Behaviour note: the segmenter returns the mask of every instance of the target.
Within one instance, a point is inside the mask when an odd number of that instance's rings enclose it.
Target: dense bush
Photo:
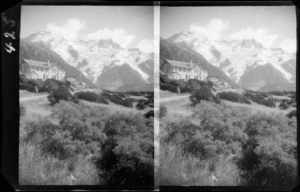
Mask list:
[[[146,94],[150,94],[152,92],[146,91],[129,91],[125,93],[131,95],[136,96],[142,96]]]
[[[193,106],[194,105],[195,105],[201,102],[201,100],[208,101],[212,101],[214,100],[214,96],[209,87],[207,86],[204,86],[200,87],[200,89],[195,90],[189,98]]]
[[[58,82],[52,79],[47,79],[44,84],[45,87],[47,91],[47,92],[51,93],[50,92],[55,90],[58,89],[59,85]]]
[[[62,101],[58,104],[57,104],[53,110],[53,117],[58,120],[59,124],[57,125],[48,120],[47,119],[29,123],[25,127],[27,135],[24,139],[25,142],[32,142],[39,145],[44,153],[50,154],[55,157],[61,159],[66,159],[74,157],[81,154],[90,154],[99,155],[100,144],[103,143],[106,138],[102,131],[105,123],[105,119],[107,116],[107,111],[99,108],[94,108],[80,104]]]
[[[201,85],[202,86],[200,81],[195,79],[191,79],[187,81],[186,84],[186,89],[191,93],[193,93],[195,90],[200,89]]]
[[[60,86],[59,88],[48,95],[48,101],[49,101],[51,105],[53,105],[57,103],[61,100],[70,101],[72,101],[76,103],[78,102],[77,98],[72,95],[67,87],[63,86]]]
[[[19,86],[20,91],[21,90],[25,90],[30,92],[34,92],[35,94],[36,90],[36,86],[30,85],[32,84],[24,83],[20,83]]]
[[[20,74],[19,77],[19,83],[27,83],[28,81],[28,80],[25,75]]]
[[[138,103],[137,103],[136,107],[138,110],[142,110],[146,108],[147,105],[142,101],[140,99]]]
[[[178,91],[178,90],[177,86],[171,85],[173,84],[167,84],[169,85],[165,85],[167,86],[167,90],[171,92],[177,93]]]
[[[163,75],[160,74],[160,83],[163,84],[169,84],[170,80],[171,81],[167,76]]]
[[[248,98],[245,98],[245,96],[239,94],[234,92],[220,92],[216,95],[218,95],[220,99],[222,99],[234,102],[249,104],[251,104],[251,102],[246,99]]]
[[[206,181],[207,173],[206,165],[210,167],[209,172],[215,174],[219,181],[229,179],[240,179],[230,184],[238,185],[284,187],[292,187],[296,185],[297,171],[297,144],[296,139],[297,125],[297,121],[295,117],[289,118],[281,115],[253,114],[248,108],[236,108],[228,106],[223,103],[217,104],[209,102],[202,102],[195,106],[192,117],[182,119],[170,122],[162,122],[160,126],[161,134],[160,149],[169,148],[161,153],[170,155],[162,155],[160,161],[164,171],[171,174],[162,174],[163,183],[171,184],[179,183],[203,185]],[[186,168],[187,164],[194,164],[192,169]],[[226,171],[227,174],[223,175],[217,170]],[[220,159],[227,163],[221,165]],[[180,153],[173,153],[174,148]],[[198,174],[192,170],[198,170]],[[173,163],[176,166],[169,166]],[[223,170],[225,166],[228,169]]]
[[[279,106],[280,109],[284,110],[290,107],[289,106],[287,103],[288,102],[282,101]]]
[[[161,118],[167,115],[167,109],[165,105],[160,105],[159,116]]]
[[[97,164],[98,168],[101,172],[100,177],[105,178],[108,185],[124,185],[128,186],[137,185],[139,186],[144,185],[148,185],[152,186],[154,183],[154,166],[153,127],[147,127],[143,116],[128,114],[129,115],[121,114],[115,114],[108,118],[105,125],[104,132],[108,138],[101,148],[103,152],[102,157],[98,159]]]
[[[20,117],[24,116],[25,114],[25,107],[22,105],[20,105],[20,110],[19,108],[20,112],[18,113],[20,113]]]
[[[168,90],[168,88],[167,84],[164,84],[160,83],[160,89],[163,90]]]
[[[31,122],[27,122],[24,129],[24,135],[20,141],[23,146],[34,146],[40,149],[40,152],[33,154],[35,158],[29,156],[31,153],[22,149],[21,157],[26,159],[22,159],[20,165],[20,179],[26,184],[67,184],[70,172],[77,178],[74,184],[105,184],[113,186],[118,185],[153,186],[154,182],[154,159],[153,110],[143,116],[139,114],[112,114],[105,108],[86,105],[83,102],[76,104],[72,102],[61,101],[53,107],[51,117]],[[53,160],[55,158],[55,165],[44,161]],[[30,173],[30,177],[25,177],[27,173]],[[49,165],[49,170],[43,170]],[[52,173],[58,175],[47,175]],[[31,180],[36,177],[38,180]]]
[[[121,93],[113,92],[105,90],[103,90],[102,94],[101,94],[105,99],[110,101],[116,104],[125,106],[126,107],[132,108],[133,107],[132,102],[133,101],[129,98],[124,95],[126,94]]]
[[[275,102],[275,100],[271,98],[267,98],[269,97],[266,95],[264,95],[268,97],[261,96],[263,95],[260,93],[256,93],[252,91],[253,92],[249,91],[246,91],[244,94],[248,99],[253,101],[259,104],[274,108],[276,107]]]
[[[148,119],[151,117],[155,118],[154,117],[154,110],[149,110],[151,111],[146,112],[143,116]]]
[[[212,81],[208,81],[207,84],[210,88],[213,88],[213,84],[214,85]]]
[[[87,101],[94,102],[98,103],[109,104],[102,96],[96,93],[92,92],[78,92],[73,95],[79,99],[82,99]]]
[[[297,146],[296,141],[296,128],[289,125],[289,121],[284,117],[278,116],[273,117],[262,114],[257,114],[248,119],[245,131],[249,137],[243,145],[243,154],[239,162],[240,168],[245,171],[245,177],[249,178],[247,184],[252,185],[280,187],[287,186],[291,187],[296,185],[297,170],[296,155],[296,150]]]
[[[290,112],[286,115],[288,118],[297,117],[297,110],[294,110]]]

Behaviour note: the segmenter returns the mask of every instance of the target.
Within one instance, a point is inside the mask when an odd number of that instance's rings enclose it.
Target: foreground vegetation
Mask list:
[[[23,185],[79,185],[144,186],[153,186],[154,180],[154,156],[153,115],[146,113],[144,116],[140,114],[135,114],[113,113],[108,109],[97,106],[87,105],[80,101],[77,94],[72,95],[69,88],[66,84],[61,84],[55,89],[51,90],[47,98],[49,103],[47,108],[51,110],[51,115],[31,119],[26,116],[26,107],[20,105],[20,138],[19,161],[19,182]],[[89,98],[98,100],[98,95],[88,94]],[[114,97],[113,93],[104,92],[115,99],[118,95]]]
[[[181,84],[178,80],[175,88],[175,83],[164,76],[161,80],[161,89],[173,92],[186,89],[191,94],[185,102],[176,100],[176,104],[185,103],[189,106],[181,105],[189,115],[175,116],[173,111],[167,111],[174,108],[169,105],[161,105],[160,112],[160,162],[159,173],[160,185],[199,186],[249,186],[282,187],[292,189],[297,183],[297,146],[296,135],[297,127],[296,110],[292,111],[285,116],[281,113],[277,114],[258,112],[253,113],[250,108],[240,106],[244,104],[249,105],[255,103],[274,109],[279,102],[279,109],[285,109],[291,106],[296,108],[295,92],[280,93],[276,92],[265,93],[246,90],[242,92],[236,92],[225,90],[217,92],[212,84],[195,80],[190,80]],[[227,105],[222,99],[241,104],[234,107]]]
[[[295,117],[288,118],[282,115],[278,115],[261,113],[251,113],[245,108],[230,107],[222,102],[219,103],[207,100],[207,101],[202,100],[192,108],[192,116],[188,117],[173,119],[165,118],[168,112],[166,107],[162,107],[160,126],[160,172],[159,170],[160,185],[182,185],[201,186],[205,185],[226,186],[249,186],[292,187],[296,185],[297,171],[296,141],[297,121]]]

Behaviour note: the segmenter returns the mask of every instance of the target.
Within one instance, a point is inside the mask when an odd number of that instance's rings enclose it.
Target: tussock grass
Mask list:
[[[191,155],[184,154],[179,146],[167,144],[165,145],[160,145],[160,158],[159,177],[160,179],[159,184],[162,186],[237,186],[241,184],[241,180],[239,175],[239,171],[235,164],[225,157],[221,157],[215,164],[214,170],[211,170],[211,165],[213,162],[209,160],[202,160]],[[217,180],[213,181],[212,176],[213,174]]]
[[[22,143],[19,149],[19,184],[22,185],[92,185],[99,184],[99,180],[97,176],[96,169],[95,167],[89,159],[85,157],[79,157],[75,159],[64,161],[59,160],[49,155],[42,154],[41,148],[30,143],[26,144]],[[73,176],[76,179],[72,179]]]

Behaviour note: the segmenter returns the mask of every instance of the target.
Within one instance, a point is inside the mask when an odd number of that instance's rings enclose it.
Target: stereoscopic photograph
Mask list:
[[[159,180],[160,186],[240,186],[287,187],[291,189],[297,185],[297,159],[296,70],[296,38],[297,34],[296,11],[296,6],[233,6],[173,7],[162,6],[160,10],[160,126]]]
[[[153,134],[154,98],[153,78],[154,74],[153,49],[153,6],[39,6],[21,5],[19,60],[19,88],[20,116],[19,157],[19,185],[95,185],[118,186],[154,186],[154,138]]]

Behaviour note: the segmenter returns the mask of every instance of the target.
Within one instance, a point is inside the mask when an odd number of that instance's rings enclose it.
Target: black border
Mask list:
[[[2,157],[1,161],[2,163],[1,171],[3,175],[1,183],[4,181],[6,189],[10,191],[14,189],[25,191],[34,191],[41,190],[46,191],[79,190],[138,190],[136,191],[142,190],[153,191],[153,187],[149,188],[141,187],[140,188],[136,187],[126,188],[118,186],[46,186],[22,186],[18,185],[18,157],[18,152],[19,130],[19,95],[18,86],[19,40],[19,35],[12,42],[17,47],[16,51],[11,54],[7,54],[4,50],[4,43],[8,41],[3,37],[3,32],[8,30],[15,29],[18,35],[20,30],[20,21],[21,5],[79,5],[91,5],[130,6],[134,5],[139,6],[147,6],[160,5],[161,7],[168,6],[269,6],[292,5],[296,5],[297,27],[297,62],[296,83],[296,94],[299,95],[299,29],[299,18],[300,12],[299,5],[296,1],[281,1],[279,0],[267,1],[201,1],[197,2],[193,1],[159,1],[153,2],[149,1],[145,2],[135,1],[118,1],[114,2],[110,1],[90,0],[86,1],[82,0],[60,0],[24,0],[22,3],[12,2],[6,5],[5,9],[1,8],[1,12],[5,11],[6,18],[15,20],[17,25],[11,28],[3,25],[3,21],[1,19],[1,45],[2,95],[2,114],[3,126],[1,147]],[[241,190],[246,191],[281,191],[286,189],[284,188],[252,187],[214,187],[202,186],[196,187],[160,186],[160,191],[183,191],[187,190],[196,191],[202,190],[207,191],[226,191],[228,190],[237,191]],[[297,130],[297,141],[299,141],[299,133]],[[299,183],[299,165],[298,167],[298,185]],[[299,101],[297,96],[297,108],[298,110]],[[297,120],[299,118],[299,114],[297,110]],[[17,65],[13,65],[10,63],[17,63]],[[1,185],[1,189],[3,189],[3,185]],[[299,157],[298,159],[298,166],[299,164]]]

